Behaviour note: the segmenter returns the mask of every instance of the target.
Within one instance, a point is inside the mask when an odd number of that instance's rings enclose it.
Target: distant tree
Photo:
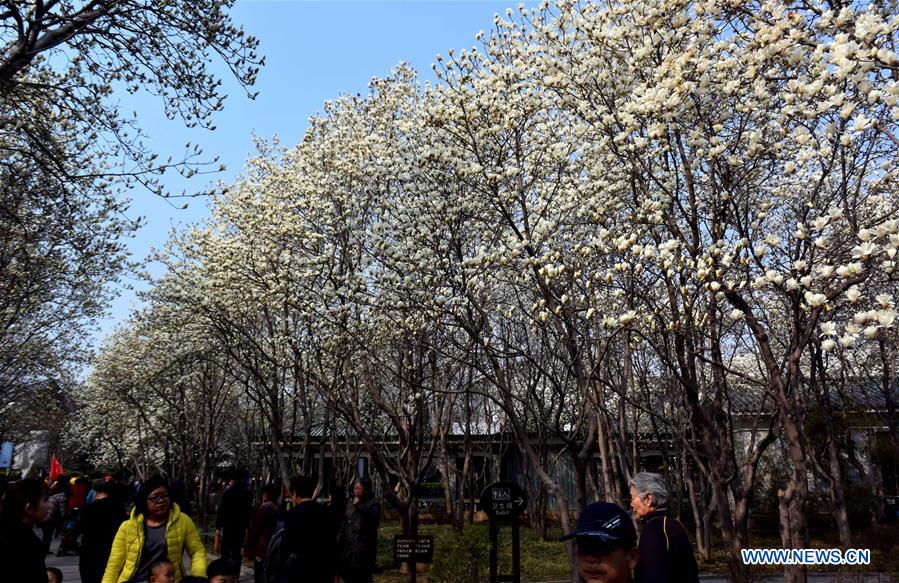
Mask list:
[[[228,13],[234,1],[49,0],[4,2],[0,10],[0,401],[10,402],[23,387],[34,387],[42,379],[62,377],[64,369],[81,363],[89,328],[108,306],[110,287],[126,266],[123,239],[138,223],[123,217],[128,205],[121,192],[139,184],[159,195],[166,195],[158,177],[169,168],[187,175],[210,169],[213,162],[199,162],[200,150],[188,145],[182,158],[161,163],[147,145],[135,114],[126,117],[116,98],[124,92],[146,91],[162,98],[168,118],[180,117],[187,125],[214,129],[210,115],[222,108],[224,96],[211,66],[215,55],[224,60],[243,89],[252,86],[262,60],[257,54],[258,41],[233,24]]]
[[[258,41],[233,24],[228,13],[235,0],[80,0],[16,1],[5,2],[0,17],[0,160],[18,159],[65,184],[79,183],[86,186],[101,178],[126,178],[126,185],[136,180],[160,195],[164,191],[155,177],[172,166],[190,174],[196,170],[190,163],[199,152],[193,149],[180,162],[157,164],[155,155],[143,142],[136,116],[126,117],[112,98],[116,92],[134,93],[143,90],[162,98],[168,118],[181,117],[189,127],[198,126],[214,129],[210,115],[224,107],[220,81],[210,69],[215,54],[224,60],[242,87],[252,87],[263,60],[257,54]]]

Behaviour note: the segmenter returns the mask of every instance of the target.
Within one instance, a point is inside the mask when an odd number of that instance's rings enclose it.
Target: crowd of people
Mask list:
[[[62,572],[45,564],[53,539],[59,537],[58,555],[77,554],[82,583],[237,583],[243,559],[253,564],[256,583],[335,583],[371,583],[374,571],[380,507],[367,480],[358,479],[349,500],[335,487],[328,505],[316,501],[316,481],[299,475],[286,488],[270,483],[259,489],[260,502],[253,508],[254,493],[248,486],[245,474],[236,474],[229,483],[218,487],[213,552],[222,556],[207,565],[208,554],[185,498],[183,484],[157,476],[135,483],[109,476],[93,484],[83,477],[56,480],[22,479],[8,485],[0,503],[0,564],[13,566],[9,579],[18,583],[62,583]],[[188,566],[181,561],[186,554]],[[281,503],[282,490],[287,492]]]
[[[0,560],[11,580],[20,583],[62,583],[62,572],[44,564],[54,535],[60,536],[59,555],[77,551],[82,583],[237,583],[243,560],[252,563],[256,583],[373,583],[381,507],[367,479],[356,480],[350,497],[342,498],[337,487],[326,505],[317,500],[317,481],[300,475],[292,479],[286,489],[272,483],[260,488],[258,506],[252,507],[255,496],[243,475],[237,475],[222,490],[216,516],[213,550],[222,556],[207,565],[207,552],[186,500],[180,502],[182,488],[157,475],[133,487],[110,476],[92,485],[81,477],[49,483],[36,479],[22,479],[7,486],[0,505]],[[582,583],[698,583],[698,568],[686,530],[668,511],[669,491],[661,475],[643,472],[630,478],[631,515],[614,503],[598,502],[583,508],[575,530],[561,540],[575,539],[577,575]],[[189,557],[189,573],[181,559]],[[633,520],[640,522],[639,538]],[[282,488],[288,494],[281,503]]]
[[[581,583],[699,583],[698,567],[685,527],[668,512],[669,491],[662,475],[642,471],[629,479],[632,514],[640,523],[639,539],[632,517],[620,506],[607,502],[597,502],[587,506],[580,514],[576,529],[561,540],[575,539],[577,572]]]

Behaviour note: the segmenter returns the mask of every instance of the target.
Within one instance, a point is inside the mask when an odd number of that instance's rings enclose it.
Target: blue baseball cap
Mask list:
[[[564,541],[574,538],[587,538],[592,542],[610,546],[620,546],[626,549],[633,548],[636,544],[636,530],[629,514],[618,505],[607,502],[597,502],[587,506],[581,511],[576,529],[559,540]]]

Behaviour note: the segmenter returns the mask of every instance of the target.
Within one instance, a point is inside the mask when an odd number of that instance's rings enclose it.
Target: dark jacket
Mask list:
[[[356,505],[352,499],[347,501],[340,539],[340,563],[341,567],[373,569],[375,565],[377,546],[377,533],[380,517],[380,503],[371,496],[367,496]]]
[[[126,511],[117,498],[108,497],[93,501],[83,509],[81,516],[82,540],[80,549],[79,568],[83,583],[97,583],[101,581],[112,546],[113,541],[120,525],[128,518]]]
[[[238,482],[223,493],[217,515],[216,528],[223,530],[226,537],[232,534],[238,534],[242,537],[249,525],[251,509],[251,494],[243,483]]]
[[[307,501],[298,505],[287,513],[284,520],[284,533],[282,554],[286,562],[284,568],[284,583],[332,583],[335,571],[334,564],[336,557],[336,536],[332,515],[326,507],[314,501]]]
[[[666,510],[656,510],[641,518],[641,531],[639,543],[639,561],[635,570],[635,583],[698,583],[698,569],[693,550],[685,529],[678,520],[670,516]]]
[[[47,577],[45,559],[45,548],[41,540],[32,529],[22,523],[0,524],[0,565],[2,565],[2,580],[19,583],[47,583]]]
[[[266,558],[267,549],[269,541],[276,527],[278,519],[278,513],[277,506],[271,500],[260,504],[253,518],[246,540],[244,547],[244,556],[251,560],[262,561]]]
[[[60,529],[65,525],[65,521],[68,514],[68,495],[64,492],[59,492],[50,496],[48,500],[49,506],[47,521]]]

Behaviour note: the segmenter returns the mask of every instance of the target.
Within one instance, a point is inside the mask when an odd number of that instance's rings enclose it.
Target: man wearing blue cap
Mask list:
[[[629,583],[633,581],[632,572],[639,559],[636,531],[631,518],[620,506],[606,502],[596,502],[584,508],[579,517],[576,530],[561,539],[563,541],[575,538],[577,551],[576,566],[580,583]]]

